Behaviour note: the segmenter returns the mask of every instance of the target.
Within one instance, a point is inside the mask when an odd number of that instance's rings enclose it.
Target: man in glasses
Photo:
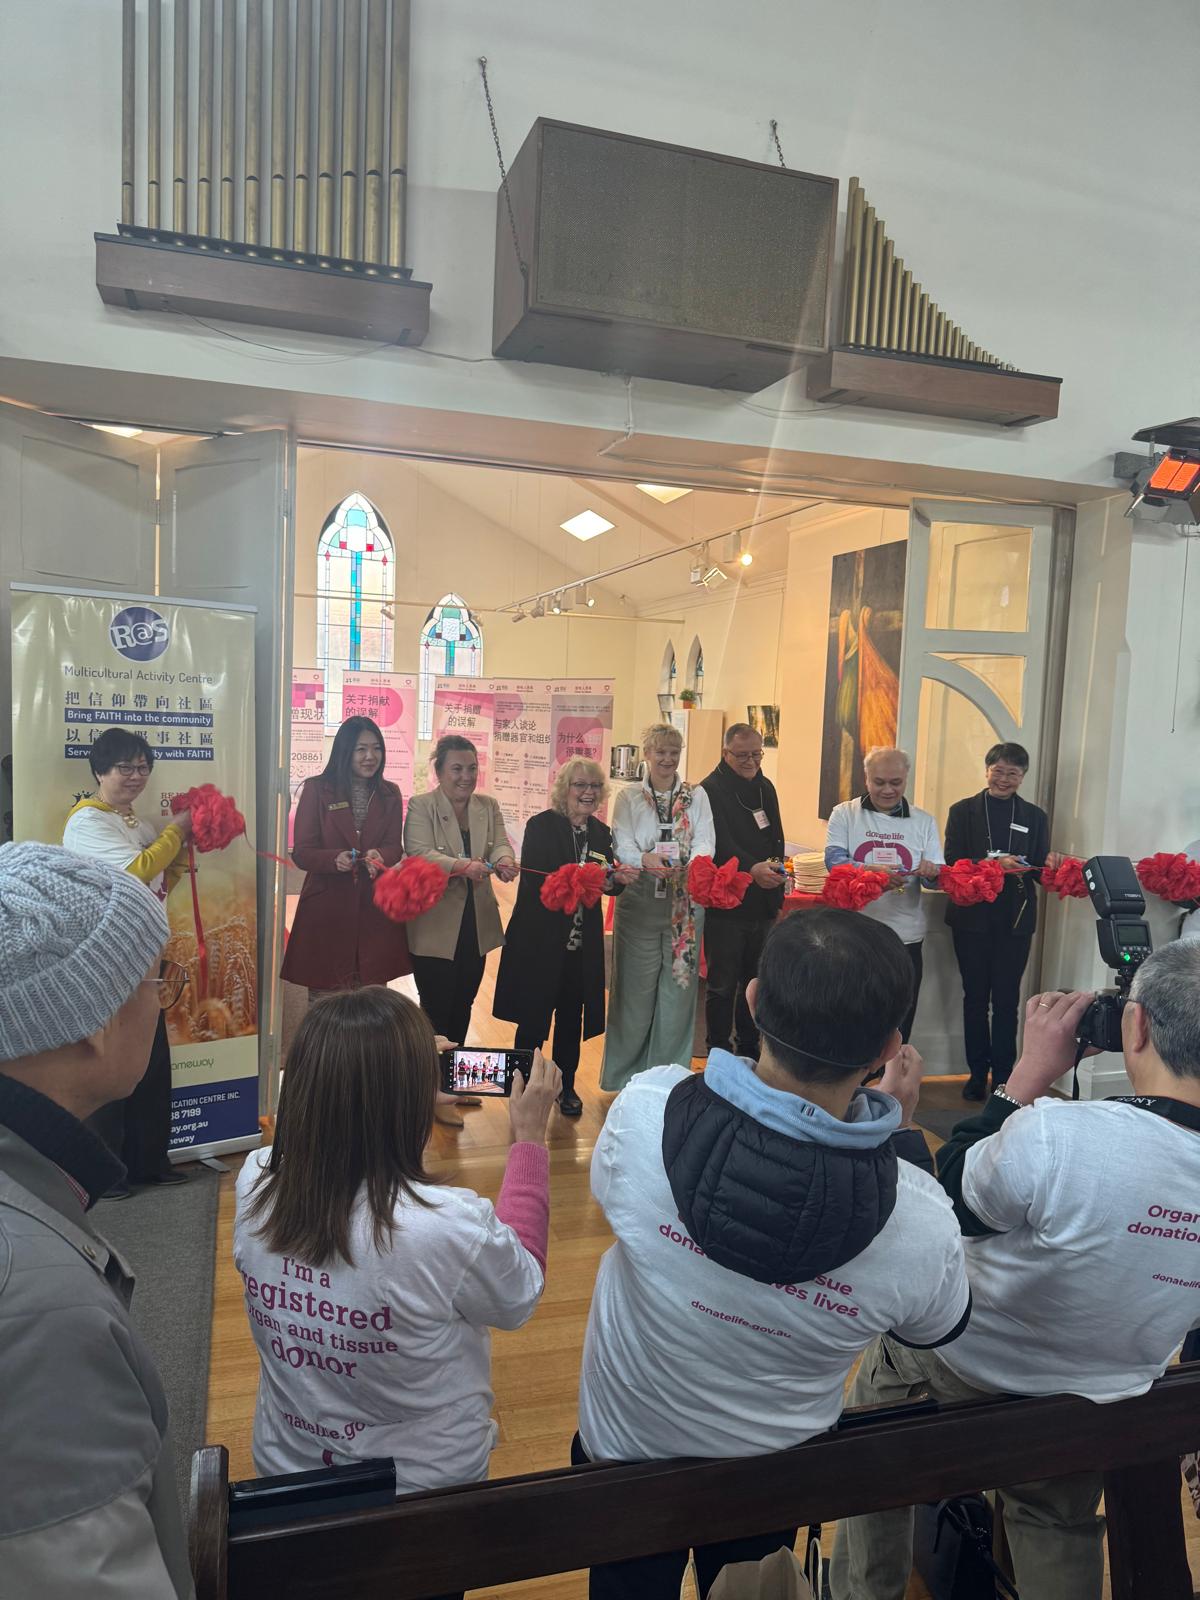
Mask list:
[[[133,875],[163,901],[186,872],[186,845],[191,833],[191,812],[180,812],[164,824],[139,817],[133,806],[147,786],[154,764],[154,751],[141,735],[120,727],[107,729],[93,744],[88,757],[97,788],[96,795],[83,797],[68,816],[63,842],[68,849]],[[171,1166],[168,1157],[171,1102],[171,1062],[164,1010],[180,997],[177,991],[165,1005],[154,1034],[148,1065],[128,1100],[114,1102],[97,1112],[92,1125],[126,1167],[126,1174],[104,1198],[129,1199],[134,1184],[174,1184],[186,1181],[187,1174]]]
[[[0,1456],[6,1491],[0,1498],[0,1589],[21,1596],[90,1595],[146,1600],[193,1595],[167,1430],[167,1403],[153,1362],[127,1311],[133,1282],[122,1260],[92,1228],[87,1212],[123,1173],[119,1162],[86,1123],[103,1106],[129,1095],[143,1072],[164,999],[179,979],[160,959],[169,928],[162,905],[135,877],[52,846],[28,843],[0,845],[0,1323],[4,1330],[4,1397],[0,1407]]]
[[[728,1049],[734,1035],[737,1055],[757,1059],[759,1052],[759,1034],[746,999],[746,988],[756,975],[764,941],[783,904],[785,839],[776,789],[762,771],[763,737],[747,723],[734,723],[725,730],[721,762],[701,783],[710,801],[716,828],[715,860],[719,865],[736,855],[740,870],[751,872],[752,881],[740,906],[730,910],[708,909],[705,918],[707,1049]]]

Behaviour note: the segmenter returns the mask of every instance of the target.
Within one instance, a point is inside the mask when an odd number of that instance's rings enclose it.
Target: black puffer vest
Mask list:
[[[870,1150],[844,1150],[792,1138],[766,1126],[713,1092],[700,1074],[681,1081],[668,1097],[663,1126],[663,1158],[672,1193],[687,1233],[712,1261],[762,1283],[803,1283],[842,1266],[860,1254],[882,1230],[896,1205],[897,1156],[891,1139]]]

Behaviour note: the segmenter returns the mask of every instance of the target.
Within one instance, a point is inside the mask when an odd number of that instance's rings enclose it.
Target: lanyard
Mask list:
[[[992,835],[990,819],[989,797],[986,790],[984,796],[985,824],[987,832],[989,854],[995,849]],[[1012,855],[1012,833],[1015,820],[1015,795],[1010,800],[1011,809],[1008,830],[1008,853]]]
[[[675,795],[679,786],[677,779],[673,783],[667,799],[666,815],[664,816],[659,793],[650,783],[650,791],[654,802],[657,818],[660,825],[665,828],[670,826],[672,821],[672,813]]]
[[[1128,1104],[1187,1128],[1191,1131],[1200,1133],[1200,1107],[1184,1102],[1161,1096],[1134,1096],[1108,1096],[1110,1103]]]

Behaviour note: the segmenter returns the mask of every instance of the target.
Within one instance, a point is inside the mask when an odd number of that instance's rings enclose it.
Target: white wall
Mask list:
[[[767,119],[776,114],[792,165],[841,178],[859,174],[901,252],[934,297],[972,336],[1015,365],[1064,377],[1062,419],[1022,432],[862,414],[850,407],[811,415],[795,396],[765,395],[766,416],[737,396],[639,381],[632,388],[637,433],[744,442],[752,458],[778,448],[1095,483],[1107,480],[1106,457],[1139,425],[1191,412],[1200,307],[1193,290],[1200,212],[1182,201],[1176,153],[1192,146],[1190,98],[1133,69],[1135,36],[1171,40],[1171,59],[1184,62],[1200,48],[1200,14],[1191,0],[1151,0],[1134,15],[1123,0],[1015,0],[1003,9],[927,0],[917,9],[871,0],[818,4],[763,0],[731,17],[725,0],[691,0],[684,28],[674,0],[615,0],[603,10],[540,0],[499,8],[489,0],[424,1],[413,8],[410,228],[414,271],[435,284],[429,352],[488,357],[497,172],[475,60],[488,55],[502,136],[510,159],[539,114],[773,162]],[[92,230],[112,231],[119,207],[120,7],[97,0],[8,0],[0,13],[0,54],[13,63],[0,108],[6,179],[0,191],[0,290],[10,308],[3,358],[200,379],[382,402],[626,429],[626,393],[620,378],[532,366],[472,364],[265,332],[266,351],[184,320],[105,308],[95,292]]]
[[[417,464],[379,454],[321,450],[298,451],[296,510],[297,537],[294,664],[313,665],[316,658],[316,548],[320,530],[331,511],[353,490],[361,491],[381,512],[395,543],[394,670],[417,672],[419,634],[430,607],[448,592],[457,591],[478,614],[484,631],[484,666],[488,676],[612,677],[616,683],[614,717],[619,728],[631,720],[634,689],[629,666],[636,652],[636,620],[550,615],[518,624],[491,609],[570,577],[568,570],[507,529],[494,524],[423,477]],[[600,611],[617,609],[615,595],[593,585]]]

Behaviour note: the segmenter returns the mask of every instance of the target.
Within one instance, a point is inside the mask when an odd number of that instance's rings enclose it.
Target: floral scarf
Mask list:
[[[693,828],[690,810],[692,787],[683,782],[675,792],[671,805],[670,818],[672,836],[679,848],[678,863],[667,879],[671,902],[672,951],[672,974],[675,982],[685,990],[693,981],[698,969],[698,945],[693,907],[687,888],[687,868],[690,857]],[[661,820],[658,802],[651,787],[643,789],[643,798]]]

